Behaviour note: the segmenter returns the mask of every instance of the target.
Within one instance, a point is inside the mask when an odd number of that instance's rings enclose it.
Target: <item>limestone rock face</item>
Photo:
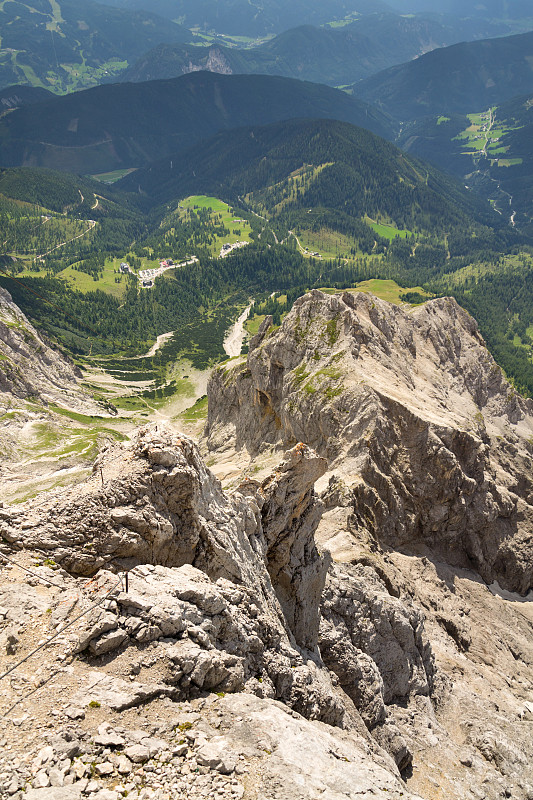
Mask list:
[[[13,301],[8,291],[0,287],[0,409],[11,405],[13,398],[22,399],[30,397],[47,403],[54,402],[90,413],[99,407],[77,384],[78,370],[63,354],[49,346]]]
[[[161,643],[157,658],[165,685],[174,687],[176,696],[186,697],[202,690],[237,691],[245,688],[262,696],[282,699],[308,717],[350,726],[358,723],[359,717],[353,706],[347,712],[318,655],[319,606],[329,561],[318,553],[313,537],[322,512],[322,504],[315,498],[313,484],[326,468],[325,461],[303,444],[292,449],[271,476],[260,485],[250,481],[229,496],[205,466],[193,441],[150,425],[138,433],[129,448],[119,446],[101,455],[91,479],[32,511],[25,505],[2,510],[1,532],[13,545],[42,551],[72,575],[96,576],[111,588],[117,579],[109,570],[129,571],[128,583],[103,613],[100,607],[84,617],[70,651],[97,657],[128,650],[141,652],[149,643]]]
[[[305,800],[374,797],[474,800],[533,799],[533,662],[531,569],[531,404],[514,394],[485,350],[473,321],[451,301],[437,300],[409,312],[364,296],[327,296],[315,291],[299,301],[279,330],[267,318],[251,344],[247,365],[217,370],[211,383],[207,444],[237,462],[246,451],[255,480],[244,479],[227,492],[206,466],[194,441],[158,424],[139,429],[128,445],[113,444],[101,452],[91,475],[72,488],[0,509],[0,662],[2,704],[9,724],[0,734],[0,796],[116,800],[127,794],[140,800],[219,797],[223,800]]]
[[[318,631],[318,616],[316,612],[324,585],[329,559],[319,556],[313,537],[322,515],[322,504],[314,498],[314,482],[325,473],[327,461],[310,453],[306,445],[298,444],[274,473],[262,483],[259,492],[264,501],[261,511],[262,524],[267,544],[266,557],[268,571],[285,616],[299,646],[311,649],[315,648]],[[298,466],[304,458],[306,466],[305,474]]]
[[[405,769],[411,762],[412,754],[387,709],[392,703],[404,703],[417,695],[428,696],[432,692],[435,666],[432,650],[424,628],[424,616],[416,606],[407,600],[392,596],[383,582],[370,566],[332,564],[322,598],[319,646],[325,663],[360,712],[368,728],[387,751],[393,755],[400,769]]]
[[[510,590],[526,593],[533,586],[533,486],[531,478],[533,404],[513,391],[485,347],[474,320],[451,299],[436,299],[409,311],[361,293],[330,296],[315,290],[298,300],[279,329],[269,329],[267,320],[251,344],[246,365],[216,370],[209,386],[208,446],[215,452],[230,448],[245,449],[253,456],[269,447],[287,447],[302,440],[328,460],[330,478],[343,484],[347,531],[356,538],[365,536],[390,548],[429,548],[449,563],[476,569],[488,583],[495,580]]]

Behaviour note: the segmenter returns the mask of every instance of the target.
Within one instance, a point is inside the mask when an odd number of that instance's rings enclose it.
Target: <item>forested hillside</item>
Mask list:
[[[25,105],[44,101],[51,99],[52,93],[45,88],[22,85],[10,86],[0,90],[0,113]]]
[[[430,115],[446,115],[483,110],[491,106],[500,104],[517,95],[533,92],[533,32],[477,42],[463,43],[432,51],[411,62],[394,67],[360,82],[352,88],[356,96],[385,110],[397,119],[404,121],[416,119]]]
[[[173,154],[221,130],[248,124],[261,124],[293,117],[322,117],[340,119],[367,127],[380,135],[392,136],[392,127],[382,113],[330,87],[278,77],[216,75],[204,72],[187,75],[172,80],[133,84],[116,84],[98,87],[16,110],[0,120],[0,141],[3,166],[37,165],[74,172],[94,174],[119,168],[143,166],[154,159]]]
[[[268,126],[221,133],[211,140],[173,158],[172,171],[166,160],[134,173],[116,184],[124,191],[142,190],[151,204],[164,203],[195,188],[204,193],[222,193],[234,202],[246,195],[257,210],[291,219],[291,214],[312,208],[330,209],[357,220],[365,216],[387,219],[399,228],[434,232],[458,227],[469,228],[472,220],[497,223],[496,214],[456,183],[428,165],[406,157],[393,145],[363,129],[342,122],[323,120],[293,120]]]
[[[430,160],[441,168],[452,172],[461,177],[470,188],[490,199],[497,211],[515,227],[525,230],[531,230],[533,215],[532,191],[533,183],[533,112],[530,94],[512,99],[498,107],[467,115],[453,114],[446,117],[441,115],[425,118],[403,126],[399,142],[404,150],[414,155]]]
[[[265,297],[274,291],[288,293],[292,299],[312,286],[346,287],[371,278],[394,279],[403,287],[423,286],[430,292],[453,294],[472,311],[488,303],[479,315],[481,328],[505,368],[521,388],[533,394],[533,374],[527,289],[521,306],[502,303],[507,293],[489,289],[499,275],[532,269],[527,240],[509,226],[503,218],[452,179],[365,130],[341,122],[325,120],[296,120],[264,126],[225,132],[187,152],[160,163],[131,174],[113,187],[71,175],[26,168],[7,170],[0,175],[0,224],[3,280],[25,311],[75,353],[141,353],[158,334],[179,328],[181,332],[173,347],[166,347],[158,370],[184,354],[200,367],[221,356],[223,333],[248,296]],[[136,270],[158,265],[158,259],[188,260],[193,254],[199,261],[167,271],[149,290],[140,290]],[[242,238],[245,226],[249,245],[224,259],[213,259],[214,242]],[[216,196],[232,204],[224,224]],[[134,271],[123,275],[118,267],[126,259]],[[140,371],[154,370],[156,362],[149,358]],[[188,197],[200,191],[213,197]],[[417,303],[417,293],[405,297]]]

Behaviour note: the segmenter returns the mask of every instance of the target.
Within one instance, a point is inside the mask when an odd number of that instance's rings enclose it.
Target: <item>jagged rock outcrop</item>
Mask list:
[[[32,620],[44,616],[52,630],[61,631],[56,643],[60,663],[75,658],[82,667],[69,695],[67,717],[83,720],[86,708],[102,708],[119,713],[156,700],[189,702],[210,692],[255,695],[234,702],[247,713],[246,742],[260,736],[251,720],[263,718],[262,738],[264,752],[278,754],[262,770],[262,796],[282,799],[302,780],[286,760],[301,750],[317,762],[304,768],[314,787],[293,795],[311,799],[316,791],[336,792],[337,781],[353,784],[348,797],[377,780],[379,796],[406,794],[391,754],[402,767],[409,762],[409,749],[383,703],[384,692],[395,691],[379,679],[375,698],[370,686],[367,700],[380,708],[373,725],[363,718],[367,704],[345,682],[342,668],[328,671],[317,646],[328,638],[341,663],[363,664],[362,641],[346,639],[344,654],[339,637],[356,602],[374,610],[375,634],[366,633],[378,653],[400,640],[402,627],[413,626],[411,641],[404,638],[394,655],[399,681],[415,662],[414,652],[423,640],[421,617],[406,617],[398,600],[393,610],[387,609],[386,589],[374,604],[375,581],[361,576],[356,590],[346,593],[347,574],[328,572],[331,560],[318,552],[313,538],[324,508],[312,488],[326,468],[325,460],[301,443],[288,452],[275,470],[263,482],[248,481],[228,495],[204,464],[193,441],[155,425],[139,430],[129,447],[119,445],[102,453],[86,483],[39,503],[0,509],[0,535],[10,543],[10,557],[39,552],[46,565],[28,581],[51,580],[48,599],[39,591],[8,587],[0,593],[1,613],[7,626],[19,625],[16,648],[26,648]],[[224,738],[203,732],[195,757],[200,765],[231,775],[243,751],[250,754],[238,726]],[[71,765],[61,767],[51,758],[48,771],[38,764],[32,790],[45,789],[61,769],[64,781]],[[324,743],[344,765],[332,783],[319,772],[329,764]],[[124,751],[131,762],[150,758],[149,746],[139,737],[139,744]],[[319,608],[327,577],[330,612],[321,631]],[[308,727],[303,718],[345,730],[346,736]],[[103,745],[126,741],[124,733],[100,734]],[[97,774],[113,775],[119,764],[104,761]],[[381,740],[370,738],[367,728],[379,728]],[[294,711],[294,724],[276,700]],[[411,678],[405,692],[422,681]],[[72,781],[84,779],[83,767]],[[105,597],[104,602],[94,606],[94,597]]]
[[[280,328],[274,328],[268,316],[251,342],[246,364],[231,362],[214,372],[209,388],[209,413],[205,442],[214,454],[239,453],[250,469],[270,462],[277,451],[301,439],[328,460],[328,470],[316,485],[325,508],[315,536],[319,548],[329,550],[333,559],[322,596],[319,647],[323,660],[361,714],[371,734],[412,776],[411,781],[422,796],[473,797],[532,796],[530,761],[533,743],[523,711],[532,687],[531,644],[526,645],[531,603],[495,599],[483,581],[526,594],[532,585],[533,498],[531,476],[533,405],[513,391],[486,349],[474,320],[451,299],[434,300],[414,309],[396,307],[364,294],[328,295],[315,291],[298,300]],[[519,724],[521,745],[513,749],[511,731]],[[514,675],[509,691],[501,682],[501,675]]]
[[[387,706],[393,703],[402,703],[417,695],[428,696],[432,690],[435,667],[433,653],[424,629],[424,616],[414,604],[391,595],[383,582],[371,567],[360,564],[352,566],[336,564],[330,569],[321,605],[320,649],[326,666],[338,677],[340,686],[353,701],[373,735],[394,757],[400,769],[405,769],[411,762],[412,754],[387,711]]]
[[[210,382],[207,442],[211,450],[246,449],[253,456],[270,446],[287,447],[302,440],[327,459],[332,486],[344,483],[345,530],[356,540],[366,537],[385,547],[417,549],[427,547],[449,563],[476,569],[489,583],[495,580],[510,590],[526,593],[533,585],[533,486],[531,475],[533,404],[513,391],[485,347],[474,320],[450,298],[436,299],[409,311],[364,294],[327,295],[315,290],[298,300],[280,328],[272,329],[268,317],[251,343],[246,365],[218,369]]]
[[[313,537],[323,508],[312,491],[315,480],[325,471],[326,462],[304,445],[296,446],[263,484],[245,483],[242,492],[225,495],[218,480],[207,470],[192,440],[152,426],[139,432],[129,448],[119,447],[100,456],[91,479],[56,498],[52,496],[35,511],[24,505],[1,512],[0,534],[14,545],[46,553],[71,574],[90,576],[103,569],[131,570],[130,593],[120,593],[103,616],[98,608],[89,617],[71,650],[99,656],[130,646],[137,647],[163,640],[158,656],[166,682],[183,695],[203,689],[234,691],[246,688],[262,696],[281,699],[311,718],[350,726],[350,714],[357,720],[355,709],[347,712],[322,667],[317,648],[320,600],[329,561],[318,554]]]
[[[230,64],[223,51],[217,47],[210,47],[208,54],[198,61],[194,63],[190,58],[188,64],[183,64],[182,71],[184,74],[203,70],[216,73],[229,75],[234,74]]]

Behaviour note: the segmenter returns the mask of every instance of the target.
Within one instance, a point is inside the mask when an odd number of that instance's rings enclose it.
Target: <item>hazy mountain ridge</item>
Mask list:
[[[296,0],[288,5],[280,0],[268,0],[259,6],[249,3],[244,0],[231,0],[222,4],[214,0],[155,0],[154,11],[173,20],[179,19],[188,27],[197,27],[203,31],[215,30],[220,33],[241,35],[247,37],[257,37],[272,33],[278,33],[301,24],[304,20],[309,23],[318,25],[337,20],[389,10],[387,4],[381,0],[331,0],[326,4],[311,0]],[[113,0],[110,4],[129,9],[137,9],[146,7],[146,0]]]
[[[353,94],[385,110],[397,119],[405,121],[432,115],[481,111],[506,101],[517,95],[533,91],[533,32],[477,42],[463,43],[432,51],[411,62],[397,66],[362,81],[353,87]]]
[[[120,76],[120,80],[140,81],[174,77],[198,68],[224,73],[254,73],[282,75],[334,85],[350,84],[395,64],[402,63],[430,50],[467,38],[479,38],[490,35],[491,25],[481,32],[462,21],[424,17],[406,17],[385,13],[368,15],[350,25],[339,28],[321,28],[305,25],[286,31],[260,46],[243,49],[225,46],[220,38],[212,44],[202,47],[182,45],[161,45],[143,56]]]
[[[366,126],[379,134],[392,136],[392,130],[387,119],[381,113],[333,88],[286,78],[265,76],[228,76],[202,72],[170,80],[135,84],[116,84],[99,87],[16,110],[0,121],[3,166],[44,166],[74,172],[94,173],[121,167],[137,167],[190,146],[196,141],[207,138],[220,130],[250,123],[259,124],[298,116],[331,117]]]

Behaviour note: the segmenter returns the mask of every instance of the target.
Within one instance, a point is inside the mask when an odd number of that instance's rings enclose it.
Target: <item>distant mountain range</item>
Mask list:
[[[157,16],[149,10],[125,10],[95,3],[90,0],[55,0],[54,4],[46,0],[11,0],[0,4],[1,49],[0,54],[0,88],[19,83],[40,85],[58,92],[94,85],[117,73],[136,58],[162,41],[170,43],[190,41],[195,37],[183,26]]]
[[[377,13],[362,18],[355,23],[338,28],[322,28],[306,25],[291,29],[256,47],[243,49],[223,45],[221,36],[212,44],[203,47],[184,44],[161,44],[139,58],[135,64],[119,76],[121,81],[142,81],[175,77],[199,69],[228,74],[238,73],[275,74],[339,86],[352,83],[396,64],[410,60],[430,50],[463,40],[504,33],[499,26],[490,24],[483,25],[449,18],[406,16],[388,13]]]
[[[399,120],[406,121],[432,115],[448,115],[452,113],[468,113],[502,103],[517,95],[533,92],[533,32],[481,41],[457,44],[430,52],[413,61],[393,67],[355,84],[353,88],[354,95],[375,105]]]
[[[453,14],[464,16],[473,16],[500,19],[518,19],[530,16],[532,12],[530,0],[485,0],[481,3],[477,0],[387,0],[390,6],[405,13],[412,13],[429,12]]]
[[[230,76],[201,72],[166,81],[106,85],[20,108],[4,116],[0,121],[0,138],[1,166],[42,166],[80,173],[94,174],[119,168],[143,166],[156,159],[175,153],[222,130],[250,124],[262,124],[295,117],[323,117],[343,120],[369,129],[382,136],[393,138],[394,130],[386,116],[343,92],[326,86],[279,77],[238,75]]]
[[[396,64],[408,61],[423,53],[453,43],[503,35],[520,23],[502,19],[486,19],[482,16],[402,15],[393,12],[380,0],[333,0],[323,5],[314,0],[302,0],[289,4],[276,0],[265,1],[260,9],[244,0],[200,0],[153,0],[112,0],[106,5],[88,0],[11,0],[0,4],[0,28],[2,35],[0,54],[0,88],[17,84],[39,86],[60,94],[118,80],[140,81],[175,77],[198,68],[229,74],[234,73],[283,75],[338,86],[352,84]]]
[[[320,25],[333,21],[341,21],[391,9],[384,0],[328,0],[324,3],[320,0],[293,0],[289,2],[282,0],[265,0],[261,3],[252,3],[247,0],[228,0],[223,3],[218,0],[107,0],[109,4],[123,9],[136,10],[149,8],[158,14],[172,20],[178,20],[189,28],[197,28],[202,31],[214,31],[254,38],[280,32],[299,25],[304,21],[314,25]]]

